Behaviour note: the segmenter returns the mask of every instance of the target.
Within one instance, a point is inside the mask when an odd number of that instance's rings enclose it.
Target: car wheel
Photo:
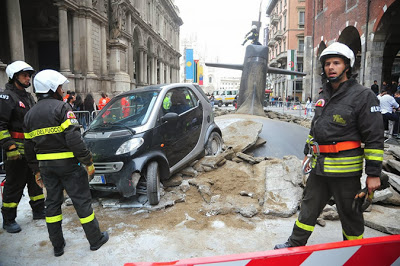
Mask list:
[[[206,148],[205,151],[206,155],[216,155],[222,151],[223,140],[221,136],[218,132],[212,132],[209,137],[206,144]]]
[[[228,106],[229,104],[230,103],[225,103],[225,106]]]
[[[160,176],[158,163],[155,161],[148,163],[146,175],[147,181],[146,179],[147,194],[148,200],[150,205],[156,205],[159,203],[160,199]]]
[[[221,107],[222,105],[222,101],[219,101],[218,103],[218,107]]]

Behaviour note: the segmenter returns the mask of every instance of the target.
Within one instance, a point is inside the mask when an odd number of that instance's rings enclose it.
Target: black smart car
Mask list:
[[[213,113],[210,102],[200,87],[195,84],[171,84],[151,86],[135,89],[114,97],[98,114],[84,134],[84,140],[92,153],[96,172],[94,179],[90,183],[91,188],[95,190],[120,192],[125,198],[138,194],[147,194],[148,200],[151,205],[159,204],[160,196],[160,181],[167,179],[173,174],[195,160],[205,155],[214,155],[220,152],[223,144],[221,131],[214,121]]]

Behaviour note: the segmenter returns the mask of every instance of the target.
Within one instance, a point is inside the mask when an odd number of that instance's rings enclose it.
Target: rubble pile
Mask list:
[[[162,196],[160,202],[157,206],[149,206],[144,198],[134,205],[116,200],[105,199],[100,203],[105,207],[138,207],[137,213],[150,212],[171,207],[178,203],[183,212],[187,213],[194,212],[201,215],[194,220],[199,223],[200,218],[221,215],[236,214],[243,219],[249,218],[266,219],[277,217],[285,218],[293,216],[299,208],[306,179],[301,172],[301,161],[295,156],[286,156],[281,159],[265,157],[256,157],[250,152],[257,146],[265,144],[268,140],[261,139],[258,135],[262,129],[262,124],[254,121],[238,119],[225,124],[219,124],[224,140],[223,152],[215,156],[206,156],[196,161],[167,180],[162,182]],[[364,214],[366,225],[372,228],[388,234],[400,234],[400,225],[395,217],[400,217],[400,147],[391,145],[386,148],[384,159],[384,168],[389,177],[391,187],[375,193],[372,209]],[[325,226],[325,220],[338,220],[339,217],[332,199],[324,209],[317,222],[320,226]],[[266,112],[269,116],[282,120],[282,116],[276,115],[272,112]],[[365,185],[365,174],[360,183]]]

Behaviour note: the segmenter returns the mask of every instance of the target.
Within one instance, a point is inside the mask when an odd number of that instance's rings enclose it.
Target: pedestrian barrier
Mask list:
[[[315,109],[315,103],[312,103],[312,107],[307,110],[306,105],[307,104],[303,104],[300,102],[295,102],[277,101],[273,100],[275,101],[270,101],[265,104],[264,105],[265,109],[277,112],[282,113],[293,115],[300,117],[307,118],[311,118],[313,117],[313,113]]]
[[[74,113],[79,123],[83,128],[85,130],[89,124],[90,124],[93,119],[92,114],[88,111],[74,111]]]
[[[148,266],[155,265],[159,266],[166,265],[210,265],[239,266],[290,265],[301,265],[305,266],[322,265],[336,266],[337,265],[355,266],[361,265],[400,266],[400,235],[392,235],[388,236],[330,243],[284,249],[250,253],[211,257],[186,259],[168,262],[149,262],[127,263],[124,266]]]

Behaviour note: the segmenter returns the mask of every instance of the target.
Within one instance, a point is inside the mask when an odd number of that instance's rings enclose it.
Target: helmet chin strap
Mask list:
[[[23,84],[17,79],[15,79],[17,84],[22,87],[24,88],[28,88],[28,87],[32,85],[29,83],[28,84],[28,85]]]
[[[345,71],[349,69],[349,68],[347,65],[346,67],[339,76],[331,78],[328,77],[327,80],[328,78],[329,82],[334,83],[339,82],[344,74],[347,72]]]

